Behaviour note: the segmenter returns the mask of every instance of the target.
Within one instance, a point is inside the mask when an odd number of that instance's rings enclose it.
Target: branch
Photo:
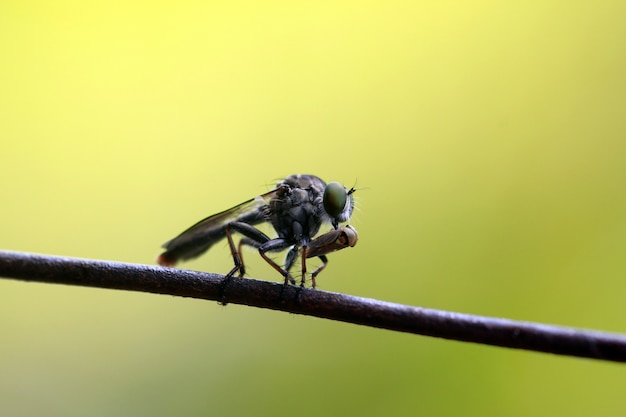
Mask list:
[[[233,278],[225,288],[221,284],[225,275],[154,266],[0,251],[0,276],[29,281],[146,292],[221,301],[226,297],[228,302],[313,316],[374,327],[455,340],[512,348],[620,362],[626,362],[626,335],[601,332],[464,314],[410,306],[312,289],[291,286],[252,279]]]

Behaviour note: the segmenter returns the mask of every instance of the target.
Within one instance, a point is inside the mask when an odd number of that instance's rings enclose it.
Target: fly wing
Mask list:
[[[174,266],[178,261],[194,258],[207,251],[213,245],[226,236],[226,226],[232,222],[241,222],[254,225],[267,221],[268,201],[275,196],[277,188],[267,193],[244,202],[234,207],[203,219],[163,245],[166,250],[158,258],[157,262],[164,266]]]

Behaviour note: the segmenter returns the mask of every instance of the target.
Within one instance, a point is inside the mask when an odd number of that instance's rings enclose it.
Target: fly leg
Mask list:
[[[305,286],[306,276],[306,270],[307,246],[303,246],[302,248],[301,265],[301,269],[302,273],[300,286],[303,287]],[[312,284],[312,286],[315,287],[315,282],[313,279]]]
[[[228,275],[232,276],[235,272],[239,271],[243,268],[243,264],[239,250],[235,246],[232,237],[232,233],[231,229],[244,235],[243,244],[258,248],[261,257],[267,262],[285,278],[285,284],[295,281],[288,271],[277,264],[265,254],[269,252],[281,251],[292,245],[290,242],[282,238],[271,239],[258,229],[246,223],[240,222],[232,222],[227,225],[226,233],[233,258],[235,266]]]
[[[240,241],[238,247],[238,251],[240,258],[242,264],[239,270],[241,278],[245,274],[244,267],[242,247],[245,246],[250,246],[259,249],[261,245],[272,239],[267,238],[269,239],[263,243],[258,241],[243,237]],[[289,272],[295,261],[298,255],[298,246],[293,246],[289,251],[286,256],[284,271]],[[295,284],[295,280],[290,275],[289,281],[291,284]]]
[[[253,247],[257,249],[264,242],[260,242],[244,237],[239,241],[238,248],[238,254],[241,262],[241,266],[239,270],[239,276],[243,278],[246,272],[245,269],[245,263],[243,260],[243,252],[242,250],[243,246],[248,246]]]
[[[226,235],[231,253],[234,263],[234,267],[227,275],[227,277],[232,277],[239,270],[242,277],[245,272],[245,267],[242,260],[241,253],[241,245],[244,244],[259,248],[262,244],[271,240],[269,237],[259,230],[249,224],[240,222],[233,222],[226,225]],[[236,248],[232,236],[233,231],[239,232],[245,236],[240,243],[238,248]]]
[[[238,248],[235,247],[234,241],[232,235],[233,231],[239,232],[245,236],[242,240],[243,244],[258,247],[264,243],[270,241],[271,239],[261,231],[246,223],[238,222],[233,222],[226,225],[225,232],[234,263],[234,267],[226,275],[222,282],[220,291],[221,293],[222,304],[226,304],[224,293],[230,281],[238,270],[242,278],[245,272],[245,267],[241,255],[241,241]]]
[[[328,258],[324,255],[318,255],[318,258],[322,261],[322,265],[315,269],[311,275],[312,288],[316,288],[316,281],[315,279],[320,272],[327,266],[328,262]],[[298,247],[294,246],[287,254],[285,264],[285,270],[289,271],[295,262],[298,254]],[[306,250],[303,246],[303,259],[310,258],[312,257],[308,247]],[[306,272],[306,263],[303,266],[303,272]],[[300,285],[303,286],[304,282]],[[294,284],[294,282],[291,283]]]
[[[282,238],[277,238],[268,241],[259,246],[259,252],[262,258],[284,277],[285,281],[284,282],[286,286],[290,282],[295,283],[295,281],[288,271],[277,264],[270,258],[266,254],[266,252],[271,252],[280,251],[285,249],[293,244]],[[293,248],[288,254],[292,252]],[[293,261],[290,262],[293,264]]]
[[[315,288],[316,286],[316,278],[319,273],[327,266],[328,262],[328,258],[324,255],[321,255],[317,257],[322,261],[322,263],[311,275],[312,287]]]
[[[285,268],[284,266],[285,271],[289,272],[296,260],[298,256],[299,252],[299,248],[297,245],[293,245],[286,255],[285,262]],[[286,287],[284,284],[281,293],[281,299],[284,303],[284,290]],[[297,298],[299,304],[300,302],[300,287],[297,292]],[[295,280],[292,278],[290,281],[290,283],[295,285]]]
[[[297,245],[294,245],[289,251],[286,256],[285,263],[285,268],[284,268],[288,273],[295,262],[295,261],[298,255],[299,250]],[[295,285],[295,280],[294,280],[290,282]]]

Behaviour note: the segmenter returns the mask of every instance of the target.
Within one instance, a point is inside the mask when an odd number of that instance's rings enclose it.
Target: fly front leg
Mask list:
[[[285,265],[285,270],[289,271],[295,262],[299,253],[299,247],[295,244],[289,251],[286,256]],[[322,260],[323,264],[314,270],[314,271],[311,275],[312,288],[316,288],[316,283],[315,279],[320,272],[327,266],[328,260],[326,256],[322,255],[318,255],[317,257]],[[302,248],[303,254],[302,260],[313,257],[310,253],[311,253],[311,248],[307,246]],[[302,268],[303,273],[303,277],[307,270],[306,263],[303,263]],[[301,286],[303,286],[305,282],[303,279],[301,282]],[[317,246],[313,248],[317,250]]]
[[[324,255],[321,255],[317,257],[322,261],[322,263],[311,275],[312,287],[315,288],[316,286],[316,278],[319,273],[327,266],[328,262],[328,258]]]

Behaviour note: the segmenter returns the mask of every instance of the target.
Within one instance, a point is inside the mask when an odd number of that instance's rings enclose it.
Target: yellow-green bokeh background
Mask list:
[[[336,254],[318,282],[322,289],[441,309],[626,333],[626,5],[623,1],[259,2],[162,2],[2,1],[0,9],[0,249],[153,264],[160,244],[201,218],[268,190],[275,180],[294,172],[310,173],[358,187],[358,210],[351,221],[361,233],[358,247]],[[0,280],[0,414],[8,416],[169,416],[173,415],[362,416],[430,415],[513,416],[614,416],[626,413],[626,369],[621,365],[452,342],[232,305],[163,296]],[[225,273],[232,264],[224,243],[186,267]],[[252,276],[280,281],[274,270],[248,254]]]

